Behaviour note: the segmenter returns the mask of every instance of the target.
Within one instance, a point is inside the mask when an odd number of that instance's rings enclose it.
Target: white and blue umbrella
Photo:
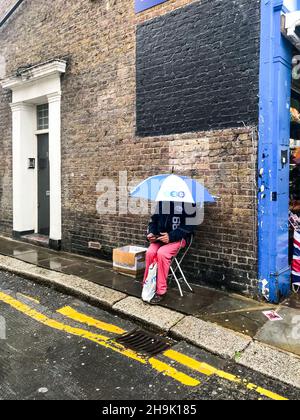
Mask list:
[[[174,202],[198,204],[208,202],[215,203],[215,198],[211,195],[205,187],[195,180],[187,177],[174,175],[167,175],[159,175],[151,177],[139,184],[131,193],[131,197],[144,199],[159,202]]]

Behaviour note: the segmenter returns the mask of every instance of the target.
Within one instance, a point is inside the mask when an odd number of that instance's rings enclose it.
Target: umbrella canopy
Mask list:
[[[166,174],[164,175],[159,175],[151,177],[141,183],[131,192],[130,197],[141,198],[153,201],[162,202],[171,202],[190,203],[195,204],[207,202],[215,202],[215,198],[210,194],[206,188],[197,181],[187,177],[179,176],[173,174],[171,175]]]

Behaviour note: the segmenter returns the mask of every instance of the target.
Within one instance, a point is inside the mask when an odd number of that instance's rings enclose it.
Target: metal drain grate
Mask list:
[[[117,338],[116,341],[126,347],[139,353],[143,353],[148,355],[153,356],[165,351],[171,347],[171,343],[167,340],[155,335],[149,333],[142,330],[137,329],[133,331]]]

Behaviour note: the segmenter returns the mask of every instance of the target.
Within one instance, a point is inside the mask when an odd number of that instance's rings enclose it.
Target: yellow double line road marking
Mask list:
[[[144,365],[149,365],[157,371],[176,380],[184,385],[194,387],[201,384],[199,381],[154,358],[146,359],[140,356],[135,352],[125,348],[123,346],[111,341],[111,338],[98,334],[92,333],[86,330],[72,327],[72,326],[62,323],[48,317],[6,294],[0,292],[0,300],[20,312],[34,320],[44,325],[56,330],[65,332],[69,334],[87,339],[101,346],[111,350],[136,361]]]
[[[168,350],[164,352],[164,356],[192,370],[207,376],[212,376],[214,375],[222,379],[245,386],[249,390],[257,392],[259,395],[267,397],[274,400],[287,400],[287,399],[275,393],[243,380],[236,376],[215,368],[208,364],[200,362],[188,356],[173,350]],[[70,307],[65,307],[57,311],[57,312],[71,319],[81,323],[84,323],[91,327],[95,327],[105,331],[112,332],[116,334],[123,334],[128,332],[120,328],[111,324],[104,323],[77,311]]]
[[[221,370],[217,369],[212,366],[205,363],[200,362],[183,354],[173,350],[168,350],[163,354],[167,357],[191,369],[207,376],[212,376],[214,375],[222,379],[245,386],[249,390],[257,392],[259,395],[267,397],[271,399],[276,400],[286,401],[287,399],[277,394],[251,383],[249,383],[236,376]]]
[[[150,366],[157,371],[187,386],[195,387],[201,384],[199,381],[183,373],[163,362],[155,358],[146,359],[136,353],[113,341],[109,337],[93,333],[84,329],[76,328],[48,317],[25,304],[0,291],[0,300],[25,315],[38,322],[55,330],[62,331],[75,336],[81,337],[136,361],[146,366]],[[231,374],[215,368],[174,350],[168,350],[162,354],[171,360],[176,362],[194,371],[209,377],[214,375],[222,379],[245,386],[249,390],[257,392],[259,395],[267,397],[274,400],[287,400],[286,398],[251,383],[244,381],[240,378]],[[114,325],[103,322],[86,315],[78,312],[70,307],[64,307],[56,312],[75,321],[101,330],[120,335],[126,333],[126,331]]]
[[[36,304],[40,304],[40,301],[30,296],[20,293],[18,293],[17,296],[20,296],[26,299],[31,301]]]
[[[109,324],[95,319],[84,314],[78,312],[72,308],[70,307],[65,307],[56,311],[58,313],[78,322],[83,323],[91,327],[95,327],[98,329],[112,333],[121,335],[126,333],[127,331],[124,330],[112,324]]]

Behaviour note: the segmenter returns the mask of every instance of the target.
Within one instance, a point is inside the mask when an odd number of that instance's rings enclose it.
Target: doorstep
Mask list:
[[[177,313],[178,321],[182,318],[189,316],[194,324],[205,322],[230,330],[269,345],[300,356],[300,340],[293,334],[295,327],[294,320],[300,317],[300,309],[299,298],[295,296],[278,307],[267,303],[261,303],[245,297],[195,285],[193,294],[186,292],[182,299],[176,288],[170,288],[167,297],[161,306],[166,309],[166,316]],[[65,275],[73,276],[117,292],[123,297],[129,296],[127,301],[132,303],[133,312],[128,308],[127,314],[133,316],[135,311],[145,312],[145,306],[141,307],[142,302],[133,298],[141,298],[141,283],[129,277],[124,276],[113,271],[111,263],[66,252],[58,252],[2,237],[0,237],[0,254],[40,268]],[[283,317],[283,321],[277,322],[269,322],[262,312],[274,309]],[[122,309],[122,303],[118,304],[120,311],[126,312],[127,308]]]
[[[30,234],[22,236],[21,236],[20,240],[27,243],[39,246],[46,248],[49,248],[49,236],[33,233],[34,234]]]

